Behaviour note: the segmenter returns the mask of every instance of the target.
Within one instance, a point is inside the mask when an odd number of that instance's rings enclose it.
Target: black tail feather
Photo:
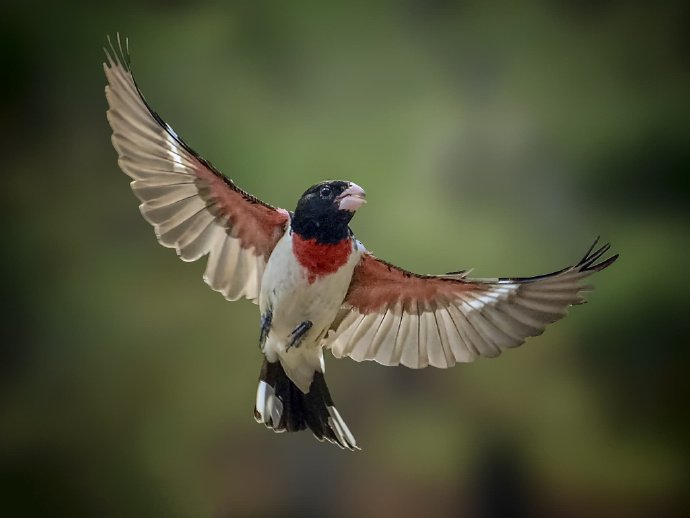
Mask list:
[[[295,432],[309,428],[317,439],[321,441],[326,440],[344,448],[352,450],[357,449],[356,442],[353,436],[335,408],[322,372],[315,372],[309,391],[306,395],[289,379],[280,362],[271,363],[264,359],[260,375],[257,399],[254,411],[255,419],[277,432]]]

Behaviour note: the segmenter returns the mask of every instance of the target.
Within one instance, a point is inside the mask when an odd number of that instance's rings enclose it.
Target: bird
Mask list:
[[[604,258],[611,245],[594,243],[577,263],[552,273],[531,277],[471,278],[466,270],[440,275],[415,274],[376,257],[353,235],[349,222],[366,201],[365,189],[350,181],[323,181],[305,190],[293,211],[277,208],[244,191],[188,145],[147,103],[132,73],[128,40],[117,35],[117,45],[109,38],[103,65],[106,77],[107,115],[120,168],[129,177],[143,217],[152,225],[160,245],[174,249],[183,261],[193,261],[208,256],[203,280],[230,301],[246,298],[259,305],[259,347],[263,356],[254,409],[255,420],[276,432],[310,430],[316,438],[349,450],[359,450],[356,439],[335,406],[324,377],[324,349],[329,349],[336,358],[349,357],[356,361],[372,360],[387,366],[446,368],[482,357],[493,357],[543,332],[547,325],[564,317],[570,306],[585,302],[582,292],[592,288],[581,281],[613,264],[619,254]]]

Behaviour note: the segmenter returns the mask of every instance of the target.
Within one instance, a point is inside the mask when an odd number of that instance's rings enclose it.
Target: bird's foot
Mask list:
[[[290,333],[291,339],[286,348],[288,350],[293,347],[299,347],[304,337],[311,328],[313,324],[311,321],[305,321],[296,326],[295,329]]]
[[[266,340],[269,334],[272,322],[272,310],[268,309],[265,313],[261,315],[260,331],[260,335],[259,344],[261,350],[263,350]]]

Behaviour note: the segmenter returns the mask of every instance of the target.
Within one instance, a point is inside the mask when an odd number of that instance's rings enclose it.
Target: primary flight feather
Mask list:
[[[276,208],[243,191],[185,143],[146,102],[131,72],[127,47],[117,38],[117,46],[110,44],[104,66],[106,78],[107,117],[113,131],[112,139],[121,169],[132,178],[131,187],[140,201],[141,214],[154,228],[159,243],[174,250],[186,262],[209,255],[203,280],[230,300],[246,298],[260,305],[259,341],[264,358],[258,386],[254,414],[257,421],[278,432],[310,429],[319,440],[325,439],[343,448],[357,449],[357,442],[334,405],[324,378],[323,347],[330,348],[334,356],[418,368],[429,366],[444,368],[482,356],[495,357],[505,348],[521,345],[527,337],[541,334],[548,324],[564,317],[569,306],[582,302],[582,279],[613,264],[618,255],[603,259],[610,246],[592,246],[577,264],[546,275],[524,278],[470,279],[463,272],[444,275],[417,275],[374,257],[355,237],[349,227],[350,220],[365,201],[365,190],[350,181],[324,181],[307,189],[292,212]]]

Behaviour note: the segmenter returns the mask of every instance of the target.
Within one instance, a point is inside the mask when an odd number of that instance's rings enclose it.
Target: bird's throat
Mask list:
[[[353,249],[353,244],[351,239],[347,238],[333,244],[325,243],[318,243],[316,239],[304,239],[298,233],[293,233],[292,238],[292,248],[295,256],[300,265],[306,269],[309,283],[313,283],[318,277],[334,273],[347,263],[349,257]]]

